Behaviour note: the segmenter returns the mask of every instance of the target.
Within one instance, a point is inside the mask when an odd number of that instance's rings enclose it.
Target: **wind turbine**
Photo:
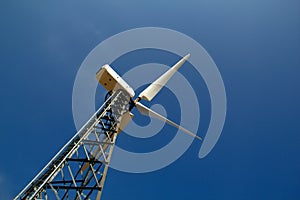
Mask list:
[[[99,82],[108,92],[109,96],[104,103],[92,116],[86,123],[52,159],[20,193],[15,198],[15,200],[20,199],[58,199],[100,199],[101,197],[106,176],[117,135],[124,129],[134,116],[130,111],[136,107],[141,114],[152,117],[165,122],[181,130],[185,133],[201,141],[202,138],[174,122],[152,110],[141,103],[142,100],[151,101],[167,83],[174,74],[185,62],[190,57],[189,53],[158,78],[138,95],[134,100],[135,92],[107,63],[96,73],[96,77]]]
[[[165,122],[181,130],[185,133],[199,140],[203,139],[181,126],[161,115],[152,110],[139,102],[142,100],[151,101],[160,91],[164,87],[168,81],[174,74],[185,62],[190,56],[190,54],[187,54],[167,71],[159,77],[151,84],[139,94],[137,98],[133,100],[135,93],[133,89],[107,64],[105,65],[97,72],[96,77],[100,84],[111,94],[115,92],[120,89],[126,91],[130,96],[130,107],[129,112],[135,106],[141,114],[152,117]]]

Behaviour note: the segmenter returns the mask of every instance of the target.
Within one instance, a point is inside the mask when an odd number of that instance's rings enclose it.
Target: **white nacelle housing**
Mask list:
[[[131,96],[129,97],[134,97],[135,94],[133,89],[123,80],[121,76],[120,76],[107,64],[103,66],[102,66],[100,70],[96,73],[96,77],[100,84],[108,91],[116,91],[120,89],[124,90]]]

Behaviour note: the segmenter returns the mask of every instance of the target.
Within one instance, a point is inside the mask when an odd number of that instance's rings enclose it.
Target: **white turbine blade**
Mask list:
[[[138,110],[141,114],[155,118],[165,122],[181,130],[191,136],[200,140],[202,140],[202,138],[193,133],[181,126],[175,123],[170,120],[159,114],[142,104],[138,102],[137,104],[136,102],[136,106]]]
[[[143,91],[140,93],[139,98],[149,101],[151,101],[157,94],[167,82],[173,75],[184,63],[190,56],[190,54],[188,54],[185,56],[171,68],[156,80],[149,86]]]

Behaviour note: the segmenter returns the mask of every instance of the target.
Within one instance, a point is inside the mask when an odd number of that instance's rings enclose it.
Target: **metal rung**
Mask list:
[[[99,141],[87,140],[83,140],[83,144],[92,145],[99,145],[106,144],[110,144],[110,145],[114,143],[110,142],[105,142]]]
[[[82,162],[97,163],[103,163],[95,159],[85,159],[77,158],[79,159],[72,158],[68,158],[67,161]]]
[[[101,191],[102,188],[98,187],[94,187],[82,186],[59,186],[51,185],[53,186],[47,185],[46,186],[47,189],[53,189],[51,188],[58,189],[66,189],[81,190],[97,190]]]
[[[63,181],[53,181],[51,182],[52,186],[54,184],[61,184],[74,183],[73,180],[67,180]],[[79,183],[84,182],[84,180],[75,180],[77,184],[77,181]]]

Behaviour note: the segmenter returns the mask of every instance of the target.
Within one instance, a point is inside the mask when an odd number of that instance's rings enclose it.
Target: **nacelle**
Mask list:
[[[100,70],[96,73],[96,77],[99,82],[106,90],[110,92],[110,91],[113,92],[118,90],[121,89],[125,91],[129,94],[131,98],[134,97],[135,93],[133,89],[123,80],[121,76],[116,73],[107,63],[106,65],[102,66]]]

